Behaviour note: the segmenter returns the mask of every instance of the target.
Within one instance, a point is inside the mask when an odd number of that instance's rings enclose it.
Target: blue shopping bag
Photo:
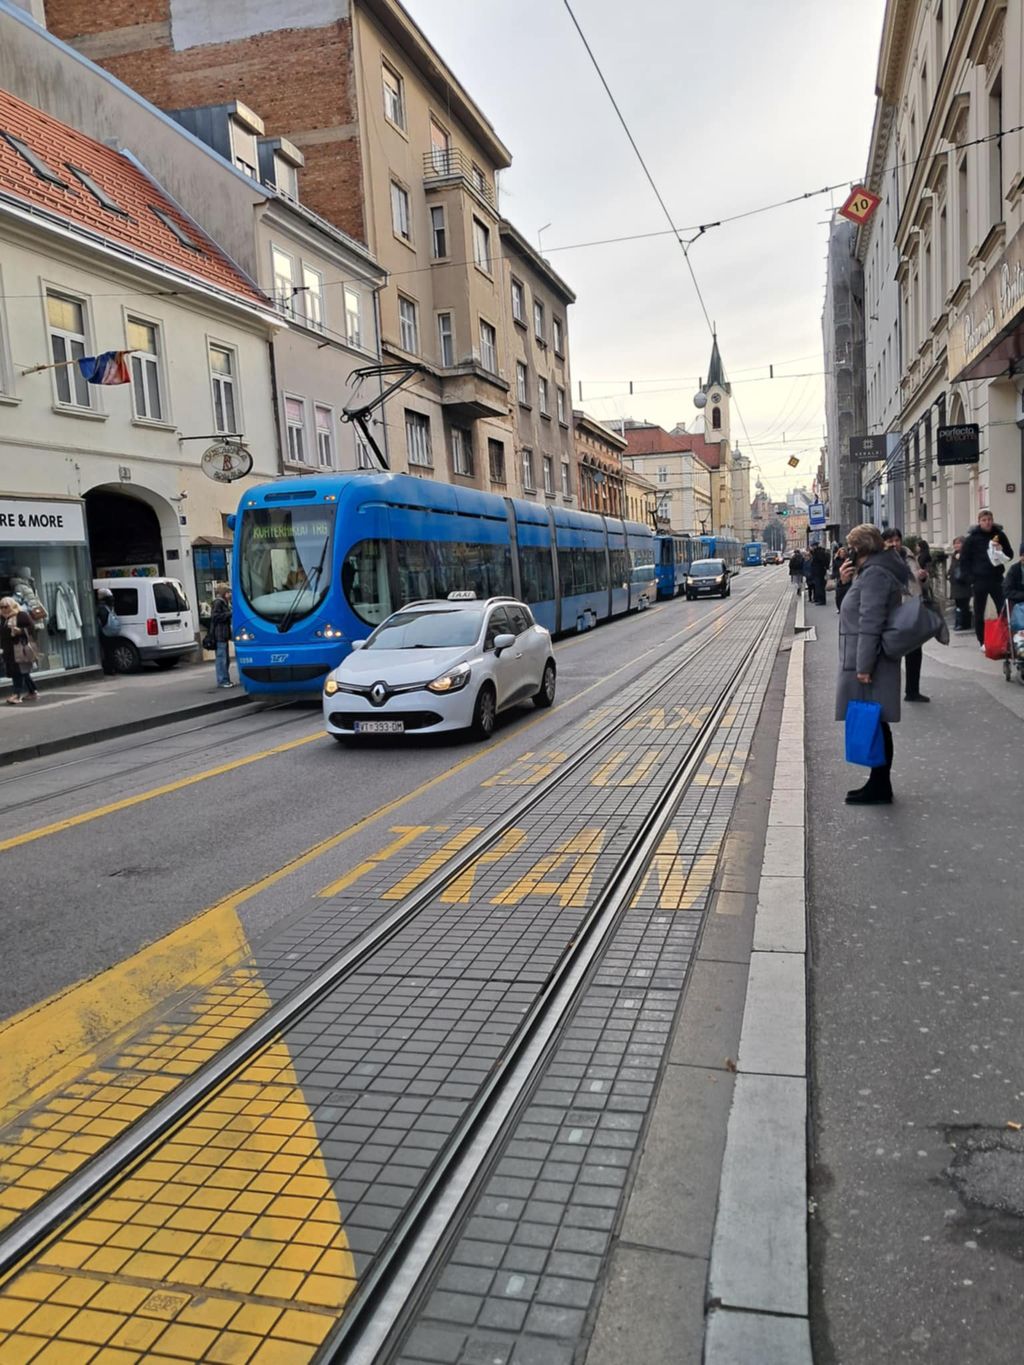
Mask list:
[[[845,716],[845,756],[848,763],[874,768],[885,766],[885,752],[882,728],[882,708],[878,702],[849,700]]]

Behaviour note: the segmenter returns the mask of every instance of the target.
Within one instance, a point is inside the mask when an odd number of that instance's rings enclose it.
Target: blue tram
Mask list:
[[[743,559],[741,543],[735,538],[718,535],[703,535],[695,539],[700,548],[693,558],[718,558],[723,559],[731,573],[739,572]]]
[[[605,619],[652,605],[656,598],[655,540],[651,530],[637,523],[445,485],[405,475],[359,473],[283,479],[245,492],[234,520],[233,625],[239,675],[245,690],[254,693],[319,692],[326,674],[385,617],[408,602],[472,588],[480,597],[509,594],[530,603],[536,619],[554,634],[586,629]]]
[[[688,534],[665,534],[656,536],[656,553],[658,596],[666,599],[673,598],[683,588],[689,565],[703,554],[698,542]]]
[[[760,566],[764,564],[764,555],[765,547],[762,541],[751,541],[743,544],[743,566]]]

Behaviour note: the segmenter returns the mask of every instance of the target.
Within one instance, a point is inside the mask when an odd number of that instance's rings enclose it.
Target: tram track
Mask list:
[[[703,632],[711,638],[684,641],[674,649],[683,656],[609,723],[583,738],[551,775],[518,799],[361,936],[273,1006],[226,1047],[10,1225],[0,1240],[0,1277],[4,1282],[83,1212],[95,1206],[248,1065],[371,960],[529,812],[553,794],[629,722],[651,704],[716,643],[724,613],[708,620]],[[642,826],[615,871],[529,1015],[529,1037],[535,1037],[545,1017],[558,1022],[551,1007],[584,949],[592,958],[650,858],[666,819],[670,819],[716,732],[730,701],[763,640],[788,606],[788,596],[781,599],[743,651],[711,711],[680,758],[669,784],[673,795]],[[438,1179],[431,1179],[429,1194],[411,1206],[394,1247],[407,1247],[438,1195]],[[353,1315],[365,1320],[358,1303],[387,1291],[376,1265],[367,1274],[353,1304]],[[471,1130],[475,1132],[497,1102],[498,1073],[473,1106]],[[734,625],[760,612],[762,592],[756,591],[728,615]],[[528,1039],[523,1029],[500,1072],[503,1087],[515,1060],[522,1058]],[[447,1170],[470,1141],[470,1128],[460,1125],[461,1138],[445,1147]],[[397,1251],[385,1258],[392,1282]],[[333,1346],[329,1359],[342,1359]]]

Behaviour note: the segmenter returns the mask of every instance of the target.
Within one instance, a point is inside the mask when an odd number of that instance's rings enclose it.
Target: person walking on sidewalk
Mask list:
[[[12,680],[13,694],[5,700],[7,705],[21,705],[24,699],[35,703],[38,693],[31,671],[38,656],[35,643],[35,626],[30,613],[14,598],[8,596],[0,599],[0,646],[5,670]]]
[[[900,721],[900,663],[882,653],[882,633],[888,619],[907,591],[911,573],[901,558],[885,549],[879,529],[866,523],[851,530],[846,540],[852,553],[841,569],[841,575],[850,585],[841,606],[839,632],[839,670],[837,682],[835,720],[845,722],[847,705],[851,700],[876,701],[882,707],[882,730],[885,749],[885,765],[873,769],[865,786],[848,792],[845,799],[848,805],[892,803],[891,770],[894,750],[891,725]]]
[[[829,567],[829,555],[822,545],[815,545],[810,552],[808,572],[808,585],[809,597],[812,604],[821,605],[827,605],[826,581]]]
[[[795,584],[798,596],[804,579],[805,568],[803,555],[799,550],[795,550],[790,560],[789,567],[789,572],[791,584]]]
[[[972,625],[971,606],[971,585],[963,560],[964,537],[955,537],[950,558],[949,579],[951,595],[954,603],[954,630],[958,632],[969,631]]]
[[[1001,612],[1004,604],[1003,585],[1004,565],[992,563],[989,551],[993,544],[1001,550],[1008,560],[1013,558],[1010,543],[1001,525],[997,524],[990,509],[981,509],[977,525],[970,530],[964,542],[962,557],[965,572],[972,586],[974,625],[979,647],[984,648],[985,611],[987,600],[991,596],[997,614]]]
[[[230,647],[232,619],[230,600],[230,590],[226,584],[218,584],[212,608],[209,631],[214,643],[215,653],[215,673],[217,686],[223,688],[234,687],[230,677]]]
[[[883,537],[885,549],[900,558],[908,573],[909,581],[906,595],[917,598],[925,595],[928,572],[918,559],[912,558],[904,547],[901,530],[897,528],[886,528]],[[923,648],[918,648],[905,655],[906,681],[904,701],[926,703],[931,699],[920,692],[920,679],[923,660]]]

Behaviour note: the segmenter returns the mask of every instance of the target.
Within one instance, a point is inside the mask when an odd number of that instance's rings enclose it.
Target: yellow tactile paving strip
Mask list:
[[[197,998],[189,1010],[190,1022],[159,1024],[126,1047],[106,1064],[61,1089],[0,1134],[0,1230],[8,1225],[164,1097],[269,1009],[269,999],[255,969],[239,969]]]
[[[0,1288],[0,1361],[82,1364],[151,1360],[190,1362],[262,1362],[279,1365],[310,1361],[355,1287],[355,1267],[312,1121],[285,1045],[279,1042],[270,1047],[115,1188]]]

